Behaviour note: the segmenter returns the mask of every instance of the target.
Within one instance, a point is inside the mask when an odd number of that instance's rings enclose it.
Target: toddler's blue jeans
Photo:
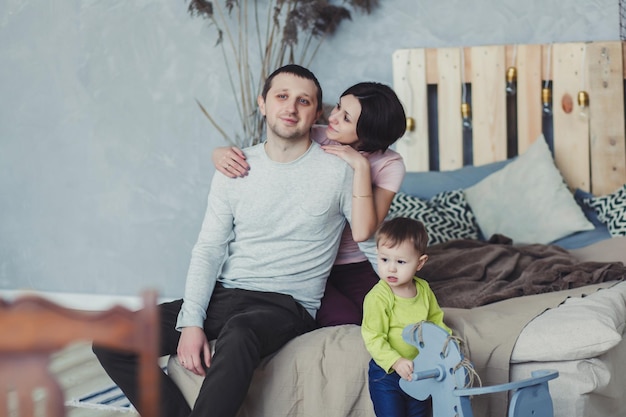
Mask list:
[[[401,389],[399,385],[400,376],[395,372],[389,374],[379,366],[371,359],[369,366],[368,377],[369,375],[369,390],[375,413],[377,417],[430,417],[432,412],[431,400],[420,401],[410,396]]]

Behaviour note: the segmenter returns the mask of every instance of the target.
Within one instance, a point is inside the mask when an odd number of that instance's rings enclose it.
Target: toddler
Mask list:
[[[400,388],[399,383],[400,377],[410,381],[413,371],[413,360],[418,354],[417,348],[405,342],[402,337],[402,331],[408,325],[427,320],[443,328],[451,334],[451,330],[443,323],[443,313],[428,283],[424,280],[416,276],[428,259],[426,252],[428,237],[425,227],[421,222],[412,219],[399,217],[383,222],[376,233],[379,281],[367,294],[364,301],[364,313],[362,325],[362,335],[367,349],[372,357],[369,367],[369,389],[375,413],[378,417],[425,417],[431,414],[430,401],[420,401],[411,397]]]

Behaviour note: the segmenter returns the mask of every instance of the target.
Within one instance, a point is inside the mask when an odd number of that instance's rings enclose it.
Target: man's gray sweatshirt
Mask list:
[[[346,219],[350,220],[353,170],[346,162],[336,156],[325,153],[316,143],[312,143],[307,152],[296,160],[288,163],[277,163],[268,158],[262,143],[244,150],[251,168],[247,177],[232,179],[216,172],[213,177],[205,216],[197,242],[194,246],[187,276],[183,306],[178,317],[177,328],[192,326],[202,327],[206,316],[206,310],[216,283],[220,282],[224,287],[289,294],[305,307],[314,318],[319,307],[326,281],[335,258]]]

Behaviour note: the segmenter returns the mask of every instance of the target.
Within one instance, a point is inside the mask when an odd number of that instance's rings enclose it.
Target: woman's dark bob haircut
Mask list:
[[[374,82],[363,82],[354,85],[346,90],[341,96],[352,95],[358,99],[362,107],[360,116],[357,122],[356,133],[359,140],[357,148],[360,151],[373,152],[386,149],[405,134],[406,126],[406,118],[404,109],[396,94],[389,86]]]

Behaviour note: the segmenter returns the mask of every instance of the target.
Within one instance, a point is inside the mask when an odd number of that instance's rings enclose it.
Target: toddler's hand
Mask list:
[[[402,378],[408,381],[412,381],[413,365],[413,361],[403,358],[401,358],[396,361],[392,367],[398,374]]]

